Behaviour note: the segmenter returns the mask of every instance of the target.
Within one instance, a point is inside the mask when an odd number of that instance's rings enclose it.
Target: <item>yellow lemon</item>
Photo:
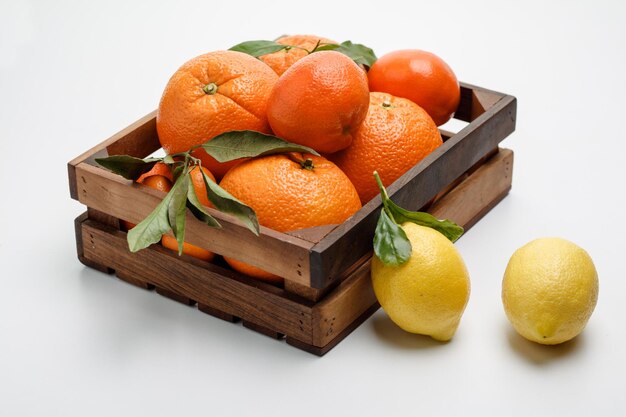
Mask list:
[[[451,340],[459,324],[470,294],[470,279],[465,265],[455,246],[438,231],[411,223],[404,223],[402,227],[411,243],[412,251],[410,259],[400,266],[385,265],[375,255],[372,260],[371,274],[374,291],[381,306],[394,323],[408,332],[426,335],[440,341]]]
[[[582,332],[596,305],[598,294],[598,276],[591,258],[587,252],[572,242],[558,238],[542,238],[530,242],[516,251],[512,256],[507,266],[502,284],[502,300],[507,317],[518,333],[529,340],[539,343],[552,345],[568,341]]]

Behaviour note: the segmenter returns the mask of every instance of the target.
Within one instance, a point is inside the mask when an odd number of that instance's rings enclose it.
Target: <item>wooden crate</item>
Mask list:
[[[118,218],[137,223],[147,216],[163,197],[164,193],[124,179],[96,165],[93,158],[117,154],[147,157],[159,148],[155,124],[155,112],[147,116],[68,163],[71,196],[87,206],[87,212],[75,220],[78,257],[86,265],[107,272],[115,272],[119,278],[190,305],[198,305],[199,310],[230,321],[242,320],[243,325],[271,336],[285,339],[290,344],[319,355],[326,353],[378,308],[370,283],[369,272],[373,233],[382,202],[377,196],[343,224],[282,233],[262,227],[260,237],[255,237],[239,222],[227,215],[208,209],[222,223],[223,229],[212,229],[188,214],[186,241],[210,250],[254,265],[286,278],[284,287],[263,283],[232,271],[223,262],[209,263],[176,254],[157,245],[133,254],[128,251],[125,232],[120,230]],[[456,134],[442,132],[445,143],[390,186],[388,192],[395,202],[411,210],[426,208],[437,217],[451,219],[468,229],[508,193],[511,183],[513,154],[510,150],[498,149],[498,144],[515,129],[516,101],[514,97],[462,83],[462,101],[454,117],[469,123]]]

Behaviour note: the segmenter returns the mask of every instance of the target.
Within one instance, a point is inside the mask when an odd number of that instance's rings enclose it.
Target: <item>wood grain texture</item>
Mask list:
[[[156,112],[155,110],[114,135],[83,153],[69,162],[67,166],[68,172],[70,192],[70,196],[74,199],[78,200],[78,195],[76,177],[76,166],[81,163],[86,162],[93,162],[96,157],[105,157],[111,155],[129,155],[141,158],[144,158],[160,148],[156,128]]]
[[[78,260],[84,265],[105,273],[110,273],[113,271],[105,264],[96,262],[92,260],[87,259],[84,254],[84,249],[87,243],[89,245],[89,241],[85,242],[83,239],[82,226],[83,222],[89,219],[88,212],[84,212],[84,213],[77,217],[74,222],[74,227],[76,244],[77,256]]]
[[[260,236],[256,237],[244,226],[232,217],[212,209],[208,209],[211,213],[222,225],[221,229],[211,228],[188,213],[185,240],[193,244],[226,256],[232,257],[254,265],[303,285],[309,285],[309,251],[313,243],[262,227]],[[115,217],[139,224],[157,205],[166,194],[146,186],[132,182],[103,169],[82,163],[76,166],[79,201],[87,206]]]
[[[515,129],[516,99],[510,96],[503,96],[491,108],[479,116],[458,133],[447,141],[387,188],[389,194],[396,203],[410,210],[418,210],[426,205],[441,190],[454,181],[498,146],[499,143]],[[365,205],[359,212],[333,230],[311,249],[311,287],[322,288],[340,276],[341,272],[369,250],[381,206],[381,197],[376,197]]]
[[[114,270],[121,269],[127,274],[144,279],[166,292],[187,298],[210,308],[282,334],[288,335],[305,343],[311,343],[311,305],[307,300],[295,298],[282,289],[240,275],[208,263],[189,258],[182,259],[172,252],[157,245],[135,253],[130,253],[127,247],[126,234],[88,219],[81,223],[82,239],[91,243],[84,248],[85,258],[97,264],[106,265]]]
[[[461,93],[461,99],[453,118],[471,123],[479,116],[483,114],[487,110],[492,107],[501,99],[505,97],[505,95],[485,88],[465,83],[460,83]]]
[[[366,310],[377,302],[370,281],[370,260],[359,268],[347,279],[339,284],[335,291],[314,307],[313,312],[313,345],[322,347],[329,343],[355,320]]]
[[[430,207],[429,212],[438,218],[447,218],[465,227],[473,225],[475,217],[487,214],[482,211],[492,209],[491,201],[499,201],[499,197],[507,194],[511,187],[513,159],[513,151],[506,149],[502,149],[490,159],[488,164],[484,164],[463,181],[463,187],[456,187]],[[467,193],[468,188],[472,190],[472,198],[468,198]]]

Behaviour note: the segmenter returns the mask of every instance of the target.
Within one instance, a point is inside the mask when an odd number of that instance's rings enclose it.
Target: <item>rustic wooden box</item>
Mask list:
[[[120,230],[119,219],[137,223],[147,216],[165,195],[161,192],[124,179],[98,166],[93,158],[119,154],[145,157],[160,149],[153,112],[70,162],[68,168],[71,197],[87,206],[87,211],[75,221],[78,257],[85,265],[110,273],[114,271],[118,278],[190,305],[197,305],[199,310],[230,321],[242,320],[243,325],[277,338],[285,338],[288,343],[318,355],[326,353],[378,308],[370,283],[369,268],[374,230],[382,202],[377,196],[343,224],[282,233],[264,227],[257,238],[233,218],[211,209],[224,228],[212,229],[188,214],[186,240],[217,253],[244,261],[284,277],[284,288],[264,283],[232,271],[223,262],[209,263],[176,254],[157,245],[133,254],[128,251],[125,232]],[[469,123],[457,133],[442,132],[445,143],[390,186],[387,191],[395,202],[411,210],[425,209],[440,218],[448,218],[468,229],[507,194],[511,186],[513,154],[510,150],[498,149],[498,144],[515,129],[516,101],[514,97],[467,84],[461,84],[462,99],[454,118]]]

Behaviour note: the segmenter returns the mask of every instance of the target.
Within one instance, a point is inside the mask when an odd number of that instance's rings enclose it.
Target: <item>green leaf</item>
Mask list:
[[[203,172],[203,176],[208,198],[219,211],[230,214],[234,216],[245,224],[247,228],[251,230],[254,234],[258,236],[260,231],[259,223],[254,210],[237,199],[217,184]]]
[[[350,58],[359,65],[363,65],[370,68],[377,59],[377,58],[373,50],[370,48],[361,44],[355,44],[350,41],[346,41],[339,44],[322,44],[315,48],[313,52],[328,50],[333,50],[342,53]]]
[[[176,182],[183,172],[187,172],[187,167],[186,163],[182,163],[174,166],[172,170],[172,175],[174,179]]]
[[[309,153],[315,155],[320,155],[315,151],[308,147],[291,143],[275,136],[249,130],[241,131],[230,131],[219,135],[201,145],[200,145],[205,151],[219,162],[225,162],[243,158],[253,157],[286,152],[296,152]]]
[[[168,154],[163,159],[163,163],[168,164],[168,165],[175,164],[176,162],[172,156]]]
[[[335,50],[348,56],[354,60],[357,64],[366,66],[371,67],[377,59],[376,55],[372,49],[361,44],[355,44],[350,41],[346,41],[341,43],[340,47]]]
[[[127,237],[129,248],[131,252],[136,252],[160,241],[163,234],[167,233],[171,228],[168,213],[168,208],[174,193],[170,191],[166,196],[148,216],[128,232]]]
[[[416,212],[407,210],[399,206],[390,199],[378,173],[374,171],[374,176],[380,191],[382,202],[384,207],[397,224],[401,224],[407,222],[412,222],[419,225],[432,228],[440,232],[454,243],[462,235],[464,231],[462,227],[449,220],[440,220],[428,213],[422,212]]]
[[[325,43],[327,44],[320,44],[310,52],[316,52],[323,51],[334,50],[338,49],[341,45],[339,44],[329,43],[331,44]]]
[[[397,223],[401,224],[407,222],[412,222],[419,225],[432,228],[438,231],[451,241],[454,242],[460,238],[464,231],[462,227],[449,220],[440,220],[428,213],[424,212],[416,212],[407,210],[399,206],[389,199],[385,205],[392,214]]]
[[[404,230],[389,217],[384,207],[381,211],[375,232],[373,244],[375,254],[384,264],[389,265],[398,266],[409,260],[412,250],[411,244]]]
[[[291,46],[288,45],[284,45],[273,41],[263,40],[253,40],[240,43],[228,49],[234,51],[242,52],[248,54],[257,58],[264,55],[280,51]]]
[[[188,186],[190,180],[186,169],[181,176],[177,179],[175,184],[169,192],[172,196],[169,202],[168,209],[168,219],[173,233],[178,243],[179,255],[182,255],[185,232],[186,216],[186,209]]]
[[[217,220],[213,217],[208,212],[204,206],[199,200],[196,193],[192,182],[190,180],[188,183],[187,198],[187,206],[197,219],[203,222],[212,227],[221,228],[221,226]]]
[[[150,158],[142,159],[126,155],[115,155],[103,158],[96,158],[95,160],[98,164],[127,179],[134,180],[138,178],[144,173],[150,171],[157,162],[161,161],[161,158]]]

